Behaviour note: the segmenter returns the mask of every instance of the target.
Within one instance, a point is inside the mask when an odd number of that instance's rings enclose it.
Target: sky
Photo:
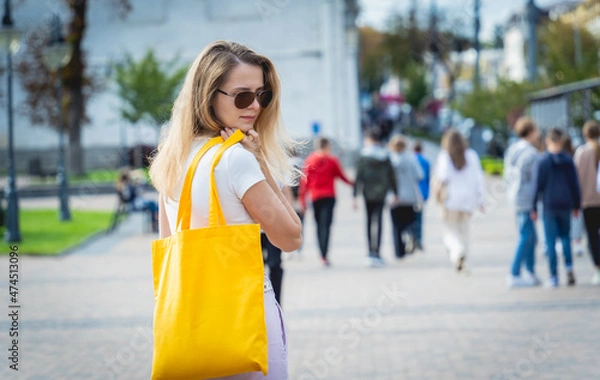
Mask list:
[[[498,24],[504,25],[512,13],[526,6],[527,0],[481,0],[481,31],[480,38],[483,40],[491,40],[493,36],[494,26]],[[361,14],[358,20],[359,26],[370,25],[378,29],[384,28],[388,17],[393,11],[399,11],[407,15],[411,0],[359,0],[361,7]],[[437,5],[438,10],[442,11],[453,19],[457,19],[463,21],[467,27],[473,28],[473,10],[474,0],[435,0]],[[417,0],[417,12],[422,15],[418,17],[427,17],[430,8],[431,0],[427,0],[421,1]],[[560,0],[536,0],[535,4],[542,7],[560,2]]]

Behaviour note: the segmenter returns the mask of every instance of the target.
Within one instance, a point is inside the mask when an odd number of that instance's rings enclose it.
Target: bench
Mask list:
[[[118,198],[117,205],[114,212],[112,217],[111,224],[107,232],[108,233],[114,232],[118,225],[121,221],[132,213],[143,213],[142,224],[142,231],[145,233],[152,231],[152,217],[149,212],[141,209],[135,209],[131,203],[132,202],[125,202],[122,198],[122,196],[117,192]]]
[[[56,177],[57,173],[56,168],[49,170],[44,170],[42,163],[42,160],[38,157],[29,160],[28,165],[28,175],[33,176],[39,177],[46,180],[46,177]]]

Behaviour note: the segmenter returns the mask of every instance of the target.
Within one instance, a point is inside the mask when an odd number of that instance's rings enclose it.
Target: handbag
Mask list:
[[[238,130],[224,142],[220,136],[209,140],[194,157],[187,172],[181,193],[175,233],[167,238],[152,241],[152,265],[154,284],[155,307],[153,328],[154,336],[154,348],[152,368],[152,379],[205,379],[259,371],[266,375],[268,370],[268,345],[264,304],[264,269],[260,241],[260,228],[258,224],[226,225],[216,186],[214,171],[224,151],[244,138],[244,134]],[[222,146],[216,152],[210,167],[209,196],[209,227],[190,230],[192,180],[199,161],[210,148],[222,142]]]

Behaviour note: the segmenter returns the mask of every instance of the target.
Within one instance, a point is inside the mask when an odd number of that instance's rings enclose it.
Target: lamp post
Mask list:
[[[527,5],[528,34],[528,78],[531,83],[536,82],[537,62],[537,35],[536,31],[537,25],[539,18],[539,11],[533,0],[528,0]]]
[[[2,20],[2,26],[0,30],[0,45],[6,50],[7,82],[7,99],[8,131],[8,168],[7,185],[5,189],[5,196],[7,200],[7,217],[6,230],[4,236],[4,240],[8,242],[21,242],[21,236],[19,226],[19,217],[18,196],[16,186],[16,179],[14,157],[13,115],[12,104],[12,55],[18,51],[20,40],[20,33],[14,28],[10,10],[10,4],[9,0],[4,0],[4,14]]]
[[[481,0],[474,0],[474,14],[475,18],[474,23],[474,48],[476,53],[475,64],[474,83],[475,87],[479,87],[480,83],[480,43],[479,36],[481,24],[480,18],[480,14]]]
[[[48,45],[42,50],[43,62],[47,69],[57,76],[57,93],[59,105],[58,130],[59,136],[59,159],[57,171],[57,178],[59,186],[60,211],[59,218],[62,222],[71,220],[69,205],[68,182],[65,161],[64,134],[64,126],[62,114],[62,81],[60,76],[61,70],[70,60],[72,55],[72,46],[68,43],[66,43],[61,31],[61,24],[58,15],[52,16],[51,35]]]

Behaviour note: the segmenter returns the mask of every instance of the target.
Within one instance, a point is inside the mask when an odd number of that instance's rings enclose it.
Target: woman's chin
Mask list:
[[[250,123],[246,124],[242,124],[234,127],[235,129],[239,129],[241,131],[245,134],[252,129],[253,129],[253,123]]]

